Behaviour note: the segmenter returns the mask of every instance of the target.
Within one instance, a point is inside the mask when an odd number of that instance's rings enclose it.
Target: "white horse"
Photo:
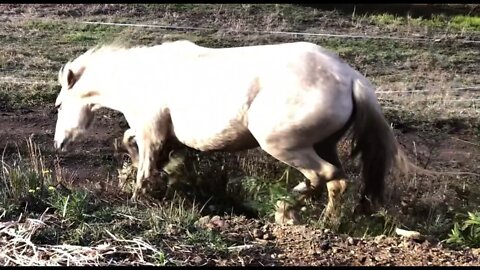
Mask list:
[[[167,138],[174,138],[187,146],[202,151],[233,151],[250,149],[258,146],[273,157],[299,170],[308,180],[297,185],[294,190],[306,195],[326,184],[328,194],[327,215],[334,212],[336,203],[347,187],[346,176],[337,154],[337,143],[351,127],[353,141],[352,156],[361,155],[364,188],[361,204],[381,202],[385,178],[393,164],[404,170],[412,165],[399,148],[389,125],[383,116],[372,86],[366,78],[334,54],[315,44],[304,42],[230,48],[206,48],[187,41],[178,41],[150,47],[125,48],[108,46],[92,49],[65,65],[59,72],[59,81],[62,87],[55,104],[59,108],[55,134],[55,147],[62,150],[91,124],[95,109],[106,107],[123,113],[131,128],[126,137],[135,137],[138,149],[138,170],[133,200],[137,197],[144,180],[150,177],[158,154]]]

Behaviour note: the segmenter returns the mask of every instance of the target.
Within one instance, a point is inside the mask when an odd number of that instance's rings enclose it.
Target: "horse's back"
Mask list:
[[[176,135],[184,144],[202,150],[215,150],[236,144],[235,148],[252,141],[252,131],[257,131],[253,136],[263,139],[273,136],[283,139],[294,136],[299,140],[307,134],[309,140],[317,140],[342,127],[350,116],[352,107],[350,74],[344,63],[335,55],[314,44],[305,42],[281,44],[199,50],[197,54],[191,54],[186,57],[179,56],[176,73],[187,75],[189,80],[172,81],[169,91],[169,108]],[[278,130],[286,131],[285,136],[280,136]]]

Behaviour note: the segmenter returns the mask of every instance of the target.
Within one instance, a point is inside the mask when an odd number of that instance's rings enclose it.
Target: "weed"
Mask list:
[[[75,43],[88,44],[89,47],[95,44],[106,43],[113,41],[115,35],[119,33],[119,29],[111,26],[99,25],[92,25],[88,24],[76,29],[72,29],[70,32],[63,34],[63,41],[67,43]]]
[[[476,248],[480,247],[480,212],[468,212],[468,216],[464,218],[464,220],[462,225],[457,222],[454,223],[454,226],[446,241],[447,243]]]
[[[454,16],[451,22],[454,26],[460,29],[464,29],[471,30],[480,31],[480,17],[478,16],[472,16],[456,15],[458,16]]]
[[[204,247],[212,249],[219,252],[227,252],[227,244],[219,233],[219,232],[212,230],[200,229],[193,232],[187,231],[187,243],[192,244],[199,244]]]
[[[5,149],[2,155],[1,163],[0,188],[1,205],[7,205],[11,202],[17,202],[34,197],[43,197],[45,194],[46,186],[53,183],[51,172],[45,165],[39,148],[30,137],[27,141],[28,154],[28,158],[23,158],[17,145],[18,155],[10,164],[5,159]]]
[[[372,15],[370,18],[372,22],[381,25],[386,25],[394,27],[404,24],[404,19],[403,17],[393,16],[395,15],[385,13],[385,14],[376,15]]]
[[[154,258],[154,263],[159,266],[164,266],[168,263],[167,256],[164,252],[160,251],[153,256]]]
[[[27,21],[25,25],[27,29],[37,30],[44,31],[53,31],[51,32],[57,31],[63,27],[64,25],[63,23],[51,21],[39,20],[29,20],[31,21]]]
[[[389,28],[402,27],[406,25],[408,26],[427,27],[431,29],[445,29],[452,28],[457,30],[470,31],[476,31],[480,30],[480,17],[476,16],[470,16],[460,15],[449,17],[443,14],[434,14],[428,19],[420,17],[416,18],[413,18],[409,16],[405,17],[392,15],[393,14],[383,13],[385,14],[373,15],[370,16],[370,22],[381,26],[385,26]]]
[[[84,220],[85,214],[89,208],[89,193],[85,191],[79,190],[66,195],[61,193],[57,191],[53,187],[49,189],[51,191],[49,201],[53,208],[57,210],[62,218],[67,220],[71,220],[71,222],[79,222]]]
[[[273,216],[276,204],[278,200],[291,200],[291,193],[288,186],[292,186],[292,179],[290,179],[289,174],[291,168],[286,168],[283,176],[279,179],[275,181],[253,177],[246,177],[239,180],[238,181],[240,185],[240,190],[236,191],[230,190],[229,193],[233,196],[238,196],[242,193],[241,198],[245,205],[246,205],[257,210],[260,217],[264,218]]]
[[[187,230],[192,227],[194,223],[200,216],[200,209],[198,205],[194,203],[190,205],[185,198],[181,198],[175,194],[173,199],[160,207],[155,209],[155,211],[147,211],[147,221],[150,228],[151,228],[147,235],[150,236],[155,237],[166,232],[169,225],[170,226],[174,226],[183,230]]]

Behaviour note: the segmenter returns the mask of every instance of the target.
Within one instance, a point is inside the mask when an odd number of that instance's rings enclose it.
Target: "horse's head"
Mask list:
[[[56,100],[55,105],[58,111],[54,140],[54,147],[58,150],[65,151],[67,144],[75,140],[77,136],[87,129],[91,124],[94,117],[93,108],[93,104],[90,104],[83,91],[81,79],[86,67],[74,68],[68,64],[59,71],[59,82],[61,86],[61,90]]]

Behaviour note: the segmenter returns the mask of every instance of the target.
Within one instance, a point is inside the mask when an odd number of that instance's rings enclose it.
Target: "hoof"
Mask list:
[[[140,199],[140,195],[138,191],[138,189],[134,191],[132,196],[130,200],[133,202],[138,202]]]
[[[306,182],[302,182],[298,184],[292,189],[292,192],[303,194],[309,191],[309,187],[307,186]]]

